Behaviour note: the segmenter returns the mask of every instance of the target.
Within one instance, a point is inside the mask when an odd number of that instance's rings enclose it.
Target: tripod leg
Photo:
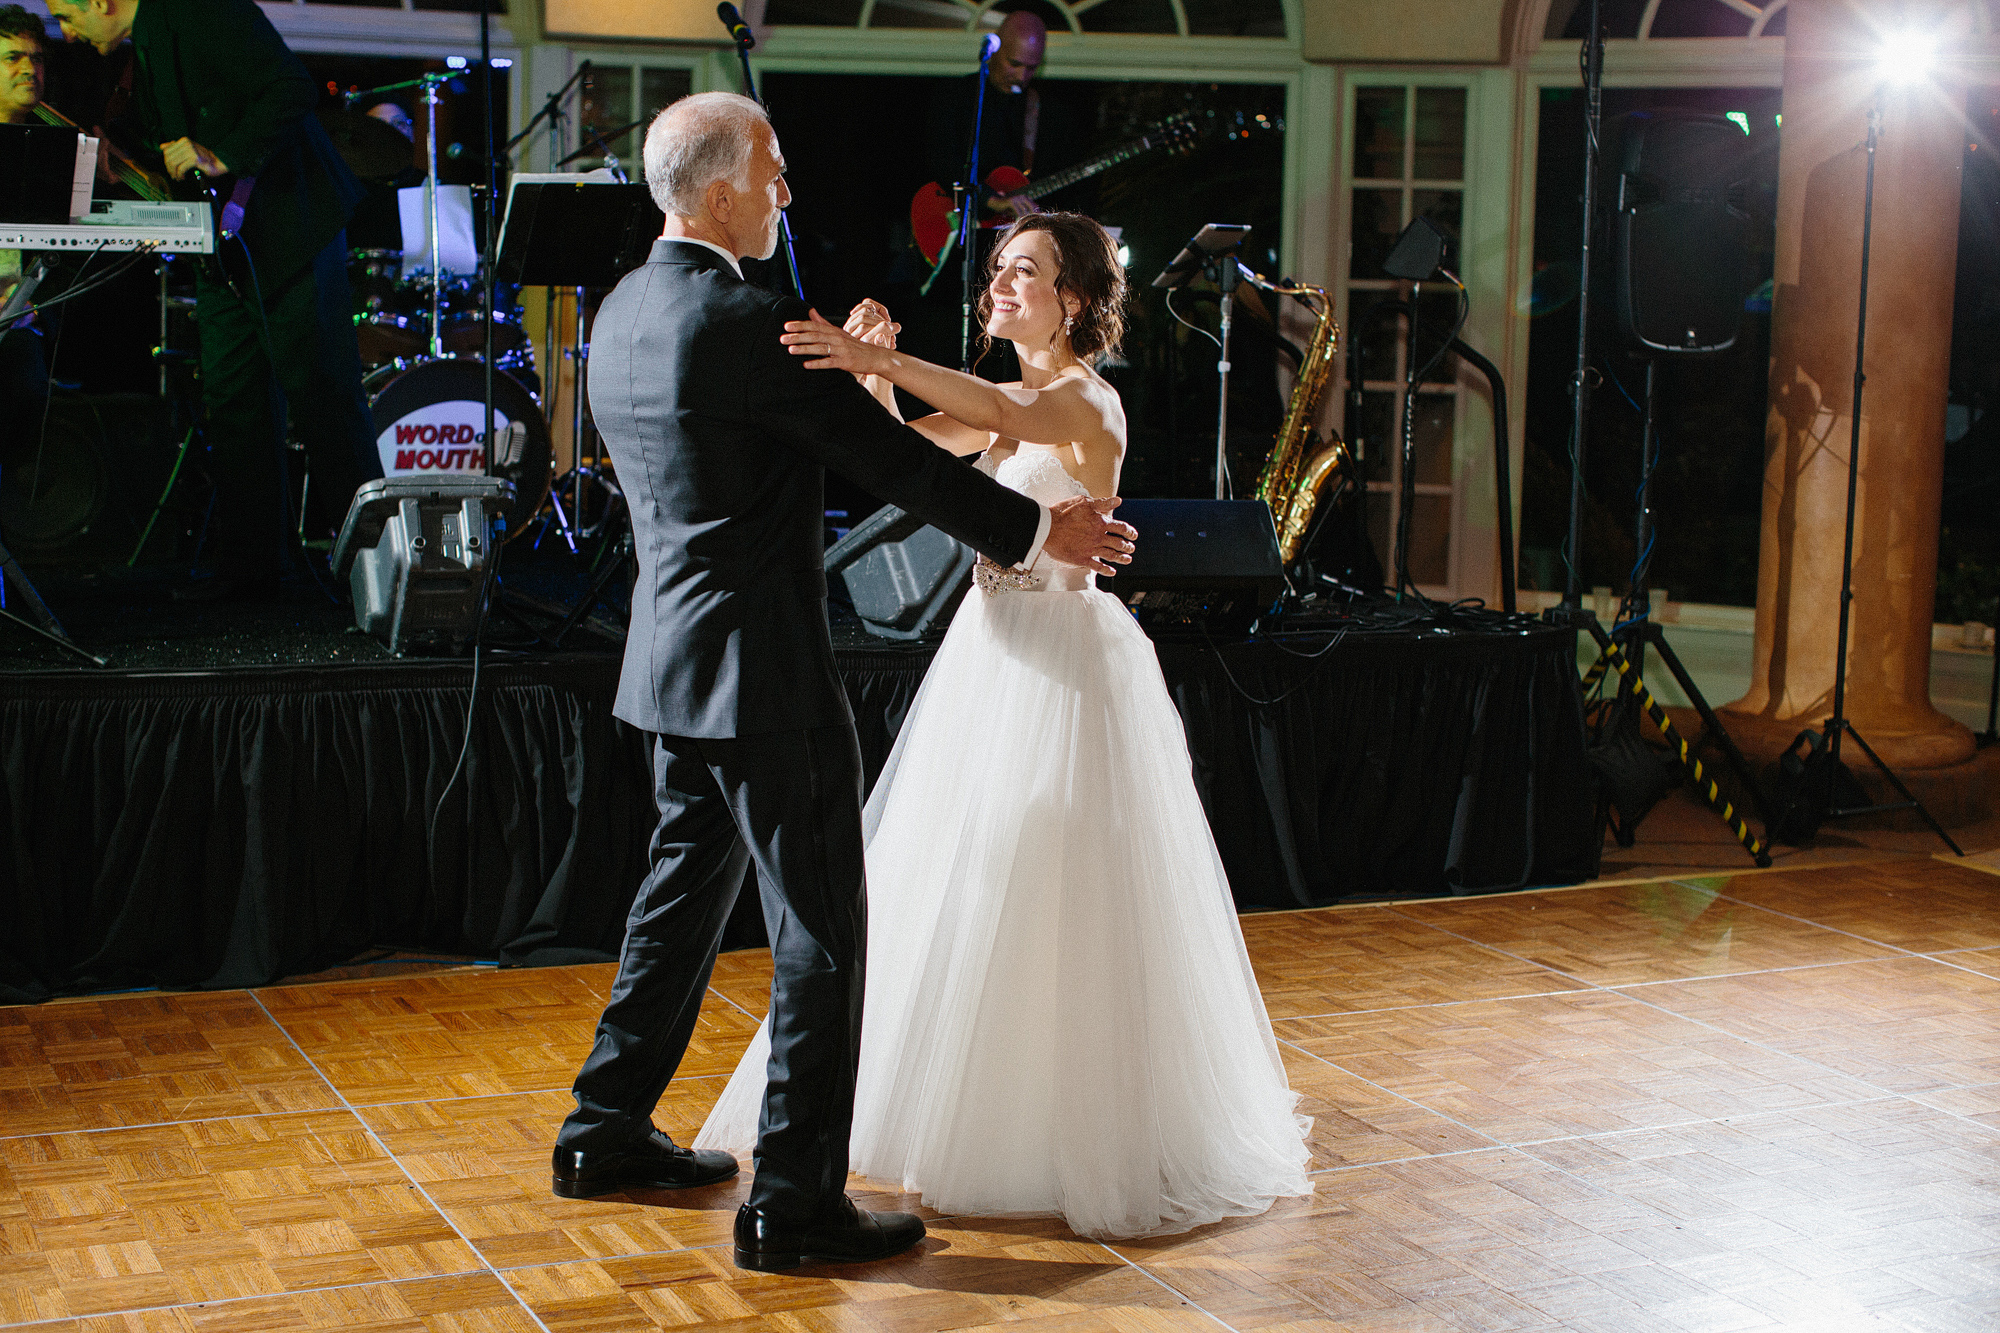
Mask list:
[[[25,602],[34,620],[30,620],[0,606],[0,617],[45,639],[59,647],[101,667],[107,665],[107,660],[90,653],[74,642],[44,602],[7,547],[0,543],[0,593],[11,587]]]
[[[7,588],[13,589],[25,603],[33,622],[48,634],[64,640],[68,638],[67,633],[42,599],[7,547],[0,543],[0,578]],[[18,616],[12,616],[18,621],[28,623]]]
[[[168,479],[126,563],[128,568],[135,567],[179,478],[194,436],[194,429],[192,425],[184,435]]]
[[[1752,833],[1696,757],[1685,739],[1680,736],[1661,707],[1646,689],[1623,650],[1599,629],[1597,633],[1605,653],[1612,656],[1614,665],[1631,685],[1647,715],[1674,748],[1677,759],[1707,803],[1715,810],[1760,868],[1772,864],[1768,847]]]
[[[1736,746],[1666,639],[1662,627],[1647,621],[1646,640],[1657,652],[1702,721],[1705,735],[1716,740],[1732,770],[1749,794],[1758,811],[1769,822],[1769,806],[1746,758]]]
[[[1965,853],[1926,808],[1909,790],[1889,766],[1877,755],[1851,723],[1842,719],[1839,726],[1859,744],[1869,759],[1882,773],[1905,802],[1920,814],[1936,835],[1958,856],[1963,857]],[[1836,816],[1845,812],[1833,811]]]
[[[552,647],[560,647],[565,639],[601,600],[603,589],[613,575],[623,567],[632,554],[629,539],[621,535],[611,556],[605,559],[582,598],[549,641]]]

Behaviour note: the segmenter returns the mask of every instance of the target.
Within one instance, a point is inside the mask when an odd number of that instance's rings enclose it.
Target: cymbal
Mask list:
[[[364,178],[387,179],[414,166],[411,141],[383,121],[352,109],[338,108],[319,108],[315,113],[343,160],[356,175]]]

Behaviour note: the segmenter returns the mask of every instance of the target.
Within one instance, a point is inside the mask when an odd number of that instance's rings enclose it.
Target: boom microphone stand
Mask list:
[[[735,5],[725,0],[717,6],[717,15],[731,34],[741,64],[744,92],[747,97],[764,105],[756,90],[749,54],[756,44],[755,36]],[[787,214],[781,210],[779,214],[779,234],[794,292],[801,300],[805,299]]]
[[[959,223],[959,241],[962,250],[961,371],[972,373],[972,333],[976,300],[975,287],[978,277],[977,236],[983,188],[981,175],[980,148],[990,59],[1001,44],[997,34],[988,33],[981,38],[975,109],[968,151],[965,188],[960,200]]]
[[[1861,427],[1865,345],[1875,167],[1883,114],[1879,92],[1868,113],[1864,205],[1861,235],[1860,283],[1852,392],[1850,444],[1846,498],[1842,588],[1839,613],[1832,716],[1825,721],[1822,733],[1802,732],[1782,761],[1800,777],[1798,798],[1783,812],[1781,838],[1809,837],[1824,819],[1914,809],[1956,856],[1966,854],[1845,717],[1845,673],[1849,635]],[[1841,759],[1842,735],[1851,737],[1902,799],[1899,803],[1870,804]]]

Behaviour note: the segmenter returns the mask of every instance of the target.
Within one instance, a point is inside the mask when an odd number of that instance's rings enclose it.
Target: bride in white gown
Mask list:
[[[1305,1136],[1239,930],[1228,885],[1193,784],[1184,734],[1149,640],[1091,573],[1042,560],[1026,575],[983,564],[935,657],[866,808],[868,923],[864,1029],[851,1149],[853,1169],[949,1215],[1061,1215],[1079,1235],[1119,1238],[1178,1232],[1311,1192]],[[1025,379],[1003,388],[895,353],[886,313],[867,302],[848,323],[866,342],[821,321],[789,325],[785,340],[815,368],[853,370],[893,407],[886,380],[949,412],[913,423],[942,446],[981,458],[999,481],[1045,503],[1116,492],[1125,425],[1116,393],[1089,366],[1119,339],[1124,280],[1110,236],[1080,215],[1036,214],[1017,222],[998,249],[982,309],[989,335],[1014,341]],[[769,1043],[761,1027],[694,1144],[747,1154],[756,1140]]]

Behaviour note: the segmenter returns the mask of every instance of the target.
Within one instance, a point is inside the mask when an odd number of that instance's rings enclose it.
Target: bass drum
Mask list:
[[[485,363],[473,358],[451,358],[380,367],[365,379],[384,475],[395,476],[486,475],[484,436]],[[521,534],[547,497],[554,469],[551,433],[532,393],[509,374],[496,368],[493,377],[495,431],[499,438],[491,474],[515,483],[515,499],[506,516],[508,541]]]

